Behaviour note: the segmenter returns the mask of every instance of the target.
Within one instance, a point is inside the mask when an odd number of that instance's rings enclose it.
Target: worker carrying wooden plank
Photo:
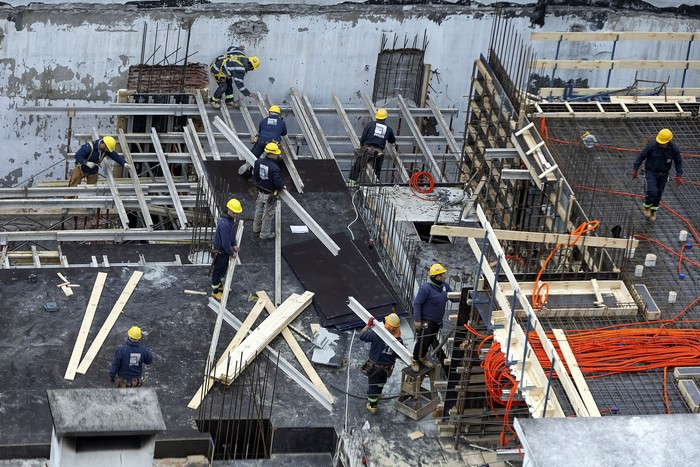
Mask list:
[[[106,136],[93,142],[88,142],[81,147],[75,154],[76,164],[69,180],[69,187],[73,187],[78,186],[83,178],[87,178],[87,185],[96,185],[98,178],[99,165],[105,157],[109,157],[122,166],[129,170],[130,166],[115,149],[116,145],[116,140],[111,136]]]
[[[217,226],[212,242],[213,253],[211,286],[212,290],[212,297],[220,301],[223,294],[223,285],[222,280],[226,275],[229,265],[229,260],[236,257],[239,247],[236,237],[237,231],[237,224],[235,216],[243,211],[240,201],[235,198],[231,198],[226,205],[226,211],[219,220]]]
[[[398,356],[389,345],[388,345],[371,329],[374,323],[374,317],[370,317],[367,323],[362,330],[359,336],[360,340],[371,343],[368,360],[366,361],[361,370],[368,378],[367,401],[366,408],[371,413],[375,415],[378,411],[377,403],[386,382],[391,375],[393,371],[396,360]],[[400,344],[404,344],[401,338],[400,319],[396,313],[392,313],[384,318],[384,326]]]

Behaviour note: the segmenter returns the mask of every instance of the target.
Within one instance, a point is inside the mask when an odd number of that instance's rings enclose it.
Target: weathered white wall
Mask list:
[[[168,54],[176,47],[175,31],[191,22],[190,53],[196,52],[190,61],[207,63],[230,44],[244,43],[247,53],[261,56],[262,66],[245,78],[249,89],[268,95],[273,102],[283,103],[291,86],[306,92],[314,105],[330,107],[332,94],[336,93],[344,104],[361,106],[360,92],[372,93],[376,61],[382,34],[422,38],[425,32],[429,41],[425,60],[438,73],[432,80],[433,96],[441,106],[466,109],[473,60],[487,49],[493,17],[493,9],[443,5],[378,7],[365,5],[307,6],[272,6],[230,5],[225,11],[220,4],[170,9],[138,9],[134,6],[112,5],[32,5],[28,7],[0,7],[0,105],[5,110],[0,115],[0,181],[14,185],[43,170],[37,179],[61,179],[64,174],[63,154],[65,150],[68,117],[17,114],[16,107],[31,105],[81,105],[87,103],[113,102],[117,91],[126,86],[128,67],[140,63],[144,25],[147,25],[146,56],[150,55],[156,43],[165,46],[165,31],[170,28]],[[626,15],[607,10],[587,11],[578,16],[565,9],[549,9],[544,30],[569,31],[573,25],[582,30],[612,30],[669,31],[698,29],[698,22],[673,16]],[[87,134],[92,126],[113,132],[113,121],[81,116],[73,120],[73,131]],[[529,9],[512,8],[513,23],[527,37],[530,31]],[[587,44],[571,54],[584,52],[604,58],[606,44]],[[538,43],[538,58],[553,58],[552,44]],[[639,52],[656,58],[658,52],[655,42]]]

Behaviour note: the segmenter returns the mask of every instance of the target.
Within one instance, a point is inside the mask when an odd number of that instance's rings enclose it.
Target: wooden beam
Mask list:
[[[536,243],[561,244],[570,244],[575,238],[568,234],[562,234],[531,232],[526,232],[494,229],[495,236],[501,241],[518,241]],[[625,239],[602,237],[586,236],[582,236],[577,244],[579,246],[585,246],[624,249],[637,248],[639,243],[638,239]],[[457,227],[438,225],[432,225],[430,232],[431,235],[437,235],[459,237],[466,237],[483,238],[485,234],[484,230],[480,228]]]
[[[97,335],[77,369],[77,373],[85,374],[93,360],[96,356],[122,311],[143,274],[141,271],[134,271],[132,275]]]
[[[123,131],[120,127],[118,133],[118,137],[122,151],[122,153],[131,167],[129,172],[139,204],[144,222],[145,225],[149,230],[153,228],[153,223],[148,206],[148,204],[145,199],[141,185],[134,163],[128,143]]]
[[[601,415],[594,400],[574,355],[570,347],[563,329],[552,329],[553,333],[558,343],[560,349],[580,395],[591,417],[600,417]]]
[[[326,155],[318,140],[307,115],[298,92],[293,86],[290,90],[291,102],[293,110],[306,141],[314,158],[318,159],[322,159],[326,158]]]
[[[432,152],[423,138],[422,134],[403,97],[399,93],[398,98],[399,106],[405,121],[408,125],[430,168],[436,181],[442,182],[446,181],[439,166],[433,156]]]
[[[351,143],[355,149],[360,148],[360,141],[350,121],[350,120],[337,95],[333,94],[333,104],[350,139]],[[377,183],[376,175],[370,164],[365,164],[365,172],[370,182],[373,183]],[[352,163],[354,163],[353,159]]]
[[[265,306],[265,301],[259,298],[258,300],[247,316],[245,320],[231,341],[228,345],[215,365],[212,367],[210,376],[206,377],[203,383],[192,398],[188,404],[188,408],[197,409],[213,385],[216,380],[213,378],[214,370],[217,366],[224,365],[228,361],[229,355],[244,339],[252,327]]]
[[[106,167],[104,170],[112,197],[114,204],[117,209],[120,220],[124,229],[129,229],[129,220],[116,184],[112,172],[112,166],[109,162],[104,160]],[[99,134],[94,126],[92,129],[92,135],[94,140],[99,140]]]
[[[201,92],[201,90],[196,90],[194,93],[197,105],[199,112],[210,147],[214,160],[221,160],[217,145],[212,131],[211,124],[205,106]]]
[[[178,194],[173,177],[169,170],[168,163],[163,152],[162,148],[156,129],[152,127],[151,130],[151,136],[153,145],[158,157],[164,177],[178,217],[180,225],[180,229],[186,229],[188,226],[188,221]]]
[[[397,170],[400,179],[403,183],[407,183],[410,178],[407,171],[402,162],[398,153],[392,145],[387,145],[384,152],[389,154],[392,159]],[[372,119],[374,119],[376,112],[376,108],[371,100],[370,96],[364,92],[362,96],[363,101]]]
[[[438,107],[431,96],[427,95],[427,103],[433,114],[443,135],[446,139],[448,146],[452,148],[453,154],[457,163],[461,163],[461,149]]]
[[[77,369],[90,329],[101,295],[107,277],[107,273],[99,272],[94,283],[90,298],[84,315],[74,347],[72,352],[64,378],[68,380],[74,380]]]
[[[534,69],[582,69],[586,70],[595,69],[600,69],[604,70],[613,69],[671,69],[675,70],[700,69],[700,61],[696,60],[567,60],[539,59],[530,61],[530,66]]]
[[[282,335],[314,386],[330,400],[334,402],[334,398],[330,393],[301,347],[288,328],[284,328],[282,331]],[[271,316],[276,310],[274,306],[267,295],[264,291],[259,291],[255,293],[263,300],[266,311]]]
[[[692,41],[696,39],[697,33],[689,32],[638,32],[625,31],[621,32],[532,32],[530,38],[534,41],[619,41]]]
[[[214,377],[227,384],[231,384],[267,345],[290,323],[305,309],[310,305],[314,294],[306,290],[301,296],[293,294],[272,314],[262,323],[235,349],[231,353],[231,361],[235,363],[233,368],[222,365],[216,367]]]

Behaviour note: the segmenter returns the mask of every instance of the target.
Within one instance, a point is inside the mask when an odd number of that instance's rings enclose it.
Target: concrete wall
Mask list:
[[[465,109],[473,60],[487,49],[493,17],[492,8],[439,5],[395,6],[336,5],[318,0],[326,6],[294,5],[209,4],[175,8],[142,8],[99,2],[90,5],[49,2],[55,5],[0,6],[0,106],[7,111],[0,113],[0,182],[14,186],[37,174],[36,179],[60,179],[64,177],[67,117],[17,113],[18,106],[59,105],[113,102],[117,91],[126,86],[128,67],[141,63],[143,46],[146,58],[160,45],[156,60],[177,48],[177,31],[191,26],[190,61],[207,63],[230,44],[245,44],[247,53],[260,55],[263,65],[245,79],[250,89],[268,95],[273,102],[284,102],[292,85],[307,93],[313,105],[331,107],[331,94],[336,93],[344,104],[361,106],[360,93],[372,93],[376,61],[382,35],[421,40],[425,32],[429,41],[425,61],[433,66],[432,95],[441,106]],[[595,8],[573,16],[569,8],[548,9],[544,29],[553,31],[592,30],[686,31],[698,29],[698,21],[668,13],[627,13]],[[111,119],[79,116],[72,123],[73,131],[88,134],[92,125],[103,131],[114,131]],[[527,37],[532,29],[529,18],[532,8],[512,8],[508,11],[518,29]],[[571,52],[603,57],[607,44],[586,44]],[[536,44],[539,58],[553,58],[550,44]],[[658,44],[645,44],[639,52],[655,58],[659,52]],[[180,46],[184,48],[184,34],[180,35]]]

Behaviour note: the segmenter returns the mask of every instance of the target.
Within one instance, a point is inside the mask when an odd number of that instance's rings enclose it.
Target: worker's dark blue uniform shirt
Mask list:
[[[216,77],[230,77],[235,84],[241,94],[245,96],[250,96],[250,92],[246,87],[244,83],[245,76],[249,68],[253,68],[249,64],[249,59],[238,47],[229,47],[227,53],[221,55],[215,58],[210,67],[212,74]]]
[[[413,316],[415,322],[429,321],[435,323],[442,324],[446,305],[448,299],[447,294],[453,290],[446,281],[442,285],[438,285],[430,279],[421,286],[414,300],[413,307]]]
[[[129,340],[117,349],[115,356],[109,371],[110,377],[114,378],[118,376],[127,380],[136,379],[141,377],[143,370],[143,364],[152,364],[152,353],[142,345],[137,342]]]
[[[254,166],[254,176],[259,188],[266,192],[273,192],[282,189],[283,185],[281,178],[280,168],[275,161],[266,157],[262,157],[257,159]]]
[[[371,343],[369,358],[377,364],[385,366],[393,366],[398,356],[371,328],[366,331],[361,332],[359,336],[360,340]],[[402,338],[397,338],[399,343],[403,344]]]
[[[642,163],[646,160],[645,165],[646,172],[651,172],[657,175],[669,174],[673,163],[675,163],[676,176],[683,176],[683,162],[682,157],[678,148],[673,142],[669,142],[666,147],[662,147],[659,143],[654,140],[647,145],[640,153],[634,162],[633,166],[635,170],[639,169]]]
[[[271,141],[280,142],[282,136],[287,135],[287,129],[286,124],[281,116],[274,114],[270,114],[270,116],[262,119],[259,123],[258,128],[258,138],[264,142],[267,143]]]
[[[364,129],[360,141],[360,146],[371,145],[384,149],[387,141],[393,144],[396,140],[392,128],[387,125],[384,121],[374,121],[368,123]]]
[[[233,255],[234,252],[232,247],[237,246],[236,234],[237,232],[237,224],[234,218],[230,217],[226,212],[221,217],[217,225],[217,228],[212,241],[213,249],[221,254]]]
[[[99,167],[90,168],[87,166],[87,162],[92,162],[96,164],[100,164],[105,157],[109,157],[122,166],[127,162],[115,151],[100,151],[99,148],[100,139],[95,141],[86,143],[75,153],[76,164],[81,166],[83,173],[90,174],[95,174],[99,172]]]

